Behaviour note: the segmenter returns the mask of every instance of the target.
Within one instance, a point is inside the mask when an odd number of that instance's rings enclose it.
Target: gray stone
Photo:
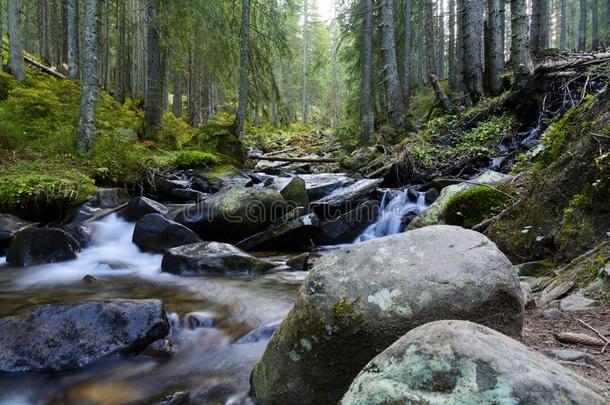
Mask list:
[[[212,195],[204,201],[184,210],[176,216],[176,221],[190,228],[200,235],[203,239],[224,242],[235,243],[264,230],[276,220],[286,214],[286,204],[280,193],[274,190],[251,188],[231,188]]]
[[[145,252],[162,253],[171,248],[202,241],[195,233],[188,228],[180,224],[170,220],[159,214],[147,214],[136,223],[132,240],[135,245]]]
[[[246,250],[284,249],[301,248],[307,245],[314,232],[319,226],[320,222],[316,214],[311,213],[295,219],[276,225],[272,226],[265,230],[249,237],[237,243],[236,247]]]
[[[254,257],[239,249],[229,244],[214,242],[201,242],[170,249],[165,254],[162,261],[162,271],[180,275],[203,275],[232,274],[255,274],[262,273],[274,267],[274,263]]]
[[[563,316],[563,312],[556,308],[552,308],[545,310],[542,315],[542,319],[547,320],[555,320],[560,318]]]
[[[10,214],[4,213],[0,213],[0,256],[4,256],[4,255],[10,244],[12,237],[18,232],[33,225],[32,223],[22,220],[15,216]]]
[[[169,213],[169,209],[162,204],[149,198],[141,196],[131,199],[128,205],[126,213],[126,218],[131,221],[137,221],[142,217],[148,214],[157,214],[165,216]]]
[[[108,188],[106,189],[100,189],[95,193],[94,198],[94,203],[96,207],[103,209],[110,209],[115,208],[120,205],[126,202],[128,198],[128,194],[124,189],[114,188]]]
[[[185,315],[184,321],[184,326],[188,329],[192,330],[200,328],[209,328],[213,327],[216,322],[216,317],[214,314],[206,312],[192,312]]]
[[[275,331],[280,325],[281,321],[277,321],[260,327],[252,331],[238,340],[236,343],[238,344],[255,343],[261,341],[270,339]]]
[[[383,179],[368,179],[366,180],[360,180],[353,184],[311,203],[311,206],[321,218],[331,218],[335,216],[337,212],[343,212],[348,211],[356,207],[358,202],[363,198],[371,195],[383,181]]]
[[[598,405],[607,404],[600,388],[545,356],[528,348],[521,343],[484,326],[464,321],[449,320],[430,323],[412,330],[371,361],[356,378],[341,401],[342,405],[421,404],[516,404],[527,405],[550,404],[567,404]]]
[[[63,226],[62,229],[75,239],[79,243],[80,248],[84,248],[90,246],[93,240],[93,233],[94,231],[90,223],[82,223],[74,222]]]
[[[547,354],[551,357],[561,361],[576,363],[587,364],[595,367],[601,370],[606,370],[606,367],[589,354],[583,352],[572,350],[555,349],[547,350]]]
[[[327,254],[315,265],[299,291],[295,305],[274,335],[265,352],[254,368],[252,380],[257,399],[266,404],[286,404],[336,403],[357,373],[367,362],[412,328],[427,322],[440,319],[467,319],[491,326],[509,335],[520,336],[523,322],[523,305],[519,283],[508,259],[482,234],[454,226],[431,226],[414,231],[364,242]]]
[[[534,299],[533,299],[531,286],[528,283],[524,282],[520,282],[521,289],[524,305],[525,307],[529,307],[530,305],[534,303]]]
[[[0,319],[0,370],[7,372],[56,372],[83,368],[111,355],[118,354],[136,353],[142,350],[155,340],[162,338],[169,333],[169,326],[162,303],[157,300],[110,300],[106,301],[72,304],[35,306],[21,314]]]
[[[311,254],[307,252],[296,256],[286,261],[286,266],[287,266],[295,270],[302,271],[309,271],[309,261]]]
[[[41,229],[33,228],[27,228],[16,233],[13,238],[7,253],[6,262],[13,266],[26,267],[44,264],[61,262],[76,259],[76,252],[79,248],[78,242],[71,236],[63,230],[46,228]]]
[[[214,191],[219,191],[223,189],[247,187],[253,183],[251,178],[241,171],[232,166],[223,166],[208,170],[197,170],[195,171],[198,177],[202,178],[209,186]]]
[[[300,176],[305,182],[307,191],[310,201],[314,201],[322,198],[328,195],[335,190],[353,184],[356,180],[343,173],[323,173],[321,174],[305,174]]]
[[[516,270],[519,276],[523,276],[532,277],[540,276],[546,269],[546,267],[542,261],[535,261],[533,262],[529,262],[520,264],[515,266],[515,270]]]
[[[562,283],[555,282],[548,285],[542,292],[539,301],[540,305],[546,305],[553,301],[562,297],[568,293],[575,285],[573,281],[566,281]]]
[[[440,195],[439,191],[435,188],[431,188],[425,192],[425,200],[424,200],[427,205],[431,205],[432,204],[437,200]]]
[[[287,185],[280,190],[280,193],[286,202],[290,205],[294,207],[309,207],[309,199],[306,188],[306,183],[302,178],[298,177],[293,177],[288,183]]]
[[[560,304],[560,309],[565,312],[570,312],[586,310],[598,304],[598,302],[592,299],[587,298],[579,294],[573,294],[561,299]]]
[[[320,245],[326,245],[346,243],[351,243],[360,235],[376,220],[379,214],[379,201],[369,200],[359,205],[355,208],[336,218],[329,219],[321,223],[320,230],[315,237],[315,242]]]
[[[161,339],[155,341],[148,346],[141,354],[153,357],[166,359],[170,358],[174,355],[175,351],[174,345],[172,341],[168,339]]]

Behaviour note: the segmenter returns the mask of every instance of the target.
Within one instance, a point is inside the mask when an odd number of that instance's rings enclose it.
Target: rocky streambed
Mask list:
[[[481,233],[442,224],[447,199],[475,184],[506,180],[493,171],[451,188],[435,184],[397,190],[381,189],[381,180],[356,178],[343,174],[272,175],[231,170],[212,173],[192,171],[157,176],[142,196],[130,198],[117,189],[101,190],[61,223],[43,226],[5,214],[0,215],[0,246],[7,255],[0,263],[0,402],[38,404],[198,403],[221,404],[250,404],[257,400],[264,404],[332,403],[359,404],[447,402],[458,403],[552,403],[565,399],[574,403],[605,403],[603,390],[564,367],[522,345],[527,293],[510,261]],[[549,372],[534,376],[537,369]]]

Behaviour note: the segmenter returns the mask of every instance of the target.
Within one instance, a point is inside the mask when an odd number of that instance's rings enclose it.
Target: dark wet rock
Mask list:
[[[87,274],[82,279],[82,280],[86,285],[93,286],[104,286],[108,283],[106,281],[99,279],[91,275]]]
[[[90,246],[93,240],[93,230],[92,226],[88,223],[80,223],[74,222],[63,226],[62,229],[75,239],[79,243],[80,248],[84,248]]]
[[[371,224],[376,220],[379,214],[379,201],[369,200],[359,205],[352,210],[338,217],[324,221],[321,225],[320,230],[315,237],[315,242],[320,245],[326,245],[348,243],[352,242]]]
[[[149,198],[141,196],[131,199],[128,205],[126,213],[126,218],[131,221],[137,221],[142,217],[148,214],[157,214],[165,216],[169,213],[169,209],[162,204]]]
[[[176,221],[192,229],[204,239],[224,242],[235,243],[264,230],[276,220],[286,214],[286,204],[280,193],[274,190],[251,188],[231,188],[212,195],[204,201],[184,210],[176,216]]]
[[[309,261],[311,254],[306,252],[306,253],[301,254],[290,259],[286,261],[286,265],[292,269],[300,271],[309,271],[310,267],[309,266]]]
[[[324,256],[313,268],[300,289],[294,306],[272,338],[263,356],[257,363],[252,374],[253,389],[261,403],[289,403],[293,404],[336,403],[347,389],[352,380],[365,364],[410,330],[424,323],[442,319],[462,319],[475,321],[516,337],[521,335],[523,320],[523,306],[519,282],[508,259],[482,234],[454,226],[432,226],[417,230],[353,245]]]
[[[599,302],[585,297],[581,294],[573,294],[561,299],[560,303],[560,307],[561,311],[566,312],[571,312],[587,310],[599,304]]]
[[[111,355],[140,352],[155,340],[165,337],[170,330],[162,303],[157,300],[110,300],[75,304],[36,306],[21,314],[0,319],[0,370],[7,372],[56,372],[83,368]]]
[[[241,338],[235,343],[239,344],[254,343],[270,339],[275,331],[280,325],[281,321],[277,321],[260,327],[250,332]]]
[[[165,272],[181,275],[202,275],[233,274],[255,274],[262,273],[274,267],[274,263],[254,257],[239,249],[229,244],[214,242],[200,242],[171,249],[166,252],[163,258],[161,268]]]
[[[25,267],[33,266],[43,264],[61,262],[76,259],[76,252],[79,248],[79,244],[74,238],[64,231],[60,229],[51,229],[47,228],[41,229],[31,228],[27,228],[15,234],[8,250],[6,259],[8,263],[14,266]]]
[[[81,223],[94,217],[94,215],[98,214],[103,211],[100,208],[96,207],[90,201],[76,208],[68,214],[63,223]],[[96,197],[92,196],[91,198],[92,200]]]
[[[332,192],[342,187],[346,187],[356,182],[356,180],[342,173],[322,173],[320,174],[304,174],[300,176],[306,182],[306,188],[310,201],[314,201],[322,198],[328,195]]]
[[[191,187],[191,181],[184,176],[162,176],[160,175],[155,177],[154,181],[154,185],[156,193],[163,196],[167,196],[171,195],[172,190],[177,189],[186,189]]]
[[[322,218],[336,218],[337,215],[351,210],[357,207],[359,203],[367,199],[383,181],[382,179],[372,179],[368,180],[360,180],[353,184],[343,189],[337,191],[328,196],[315,201],[311,203],[312,209]]]
[[[409,201],[414,202],[418,201],[419,195],[418,191],[414,188],[409,188],[407,191],[407,196]]]
[[[170,191],[170,195],[173,201],[184,203],[195,202],[200,202],[207,198],[209,194],[194,190],[190,188],[185,189],[173,189]]]
[[[287,185],[280,190],[280,193],[286,202],[290,205],[297,207],[309,207],[309,199],[306,188],[306,183],[302,178],[298,177],[293,177],[287,184]]]
[[[428,323],[409,332],[372,360],[355,379],[341,402],[342,405],[373,405],[406,403],[513,404],[531,405],[568,403],[573,404],[602,405],[608,402],[601,396],[601,389],[573,372],[547,357],[528,348],[519,342],[484,326],[469,322],[452,320]]]
[[[597,368],[601,370],[607,370],[604,366],[592,356],[586,353],[574,350],[552,349],[546,352],[549,356],[553,358],[561,361],[574,363],[587,364]]]
[[[320,226],[320,221],[316,214],[311,213],[270,227],[265,230],[237,243],[236,247],[246,250],[254,250],[300,248],[307,246],[316,229]]]
[[[200,170],[196,171],[197,175],[205,181],[209,185],[210,191],[219,191],[223,189],[227,189],[237,187],[248,187],[254,184],[253,183],[252,179],[247,175],[233,166],[223,166],[208,170]]]
[[[214,314],[205,312],[192,312],[185,315],[184,324],[186,328],[191,330],[201,328],[209,328],[213,327],[216,322],[216,317]]]
[[[94,199],[93,203],[95,207],[103,209],[110,209],[115,208],[124,203],[128,201],[128,193],[124,189],[114,188],[108,188],[104,189],[99,189],[94,195]]]
[[[176,222],[170,220],[158,214],[148,214],[141,218],[136,224],[132,240],[134,244],[143,251],[147,252],[162,253],[171,248],[202,241],[195,233],[188,228]]]
[[[160,339],[153,342],[145,349],[140,353],[143,355],[159,358],[163,358],[167,359],[172,357],[175,353],[175,349],[174,345],[172,341],[168,339]]]
[[[515,266],[515,270],[516,270],[519,276],[535,277],[543,274],[547,268],[543,261],[535,261],[533,262],[529,262],[520,264]]]
[[[425,195],[424,200],[427,205],[431,205],[432,204],[437,200],[440,195],[440,192],[435,188],[431,188],[425,192]]]
[[[18,232],[33,225],[32,223],[21,219],[11,214],[4,213],[0,213],[0,256],[4,256],[10,244],[12,237]]]

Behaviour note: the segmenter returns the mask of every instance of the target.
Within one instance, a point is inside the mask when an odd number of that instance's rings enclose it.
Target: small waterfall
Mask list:
[[[416,216],[427,208],[425,200],[425,193],[410,191],[408,189],[398,193],[394,190],[388,191],[383,196],[378,220],[372,224],[356,239],[354,243],[361,242],[380,237],[397,234],[404,230],[404,218],[410,215]]]

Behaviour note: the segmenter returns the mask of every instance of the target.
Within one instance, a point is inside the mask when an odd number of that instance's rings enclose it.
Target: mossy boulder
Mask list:
[[[236,136],[227,131],[228,132],[217,132],[199,135],[198,139],[198,143],[201,149],[225,156],[234,164],[240,164],[244,162],[247,156],[245,148],[240,139]]]
[[[511,198],[498,189],[482,186],[476,186],[465,191],[453,196],[448,203],[443,217],[445,224],[461,226],[467,228],[471,228],[484,220],[492,217],[506,207],[511,200]]]
[[[447,223],[446,218],[447,210],[451,202],[454,201],[454,207],[460,204],[460,200],[455,199],[462,194],[476,187],[480,190],[478,185],[483,184],[491,184],[503,182],[508,180],[512,177],[510,176],[489,170],[474,178],[468,182],[464,182],[448,186],[442,189],[440,195],[433,204],[420,214],[409,224],[408,229],[415,229],[430,225]],[[450,218],[456,221],[455,225],[461,225],[466,222],[456,214],[461,211],[450,212]],[[466,199],[479,196],[476,191],[472,194],[466,195]],[[482,207],[488,204],[483,200],[479,202]],[[477,212],[475,216],[481,216],[482,212]],[[473,222],[475,218],[468,218],[469,222]]]
[[[228,188],[237,187],[243,187],[251,185],[252,179],[234,166],[230,165],[220,165],[205,169],[197,170],[194,172],[206,182],[207,182],[212,189],[216,191]]]
[[[190,228],[200,235],[202,239],[233,243],[238,242],[250,236],[262,231],[285,214],[287,205],[280,193],[274,190],[238,187],[221,191],[178,214],[175,221]]]
[[[273,336],[262,358],[257,362],[252,375],[252,388],[257,399],[264,404],[333,404],[341,398],[353,379],[366,363],[411,329],[427,322],[443,319],[463,319],[478,322],[515,337],[520,336],[523,322],[523,305],[519,283],[508,259],[484,235],[457,227],[441,225],[428,227],[351,246],[325,256],[315,266],[299,291],[295,305]]]
[[[600,405],[608,403],[603,396],[602,389],[551,359],[492,329],[471,322],[452,320],[444,320],[426,324],[410,331],[368,364],[353,382],[340,404],[345,405],[432,404],[517,404],[527,405],[548,404],[581,404]]]

